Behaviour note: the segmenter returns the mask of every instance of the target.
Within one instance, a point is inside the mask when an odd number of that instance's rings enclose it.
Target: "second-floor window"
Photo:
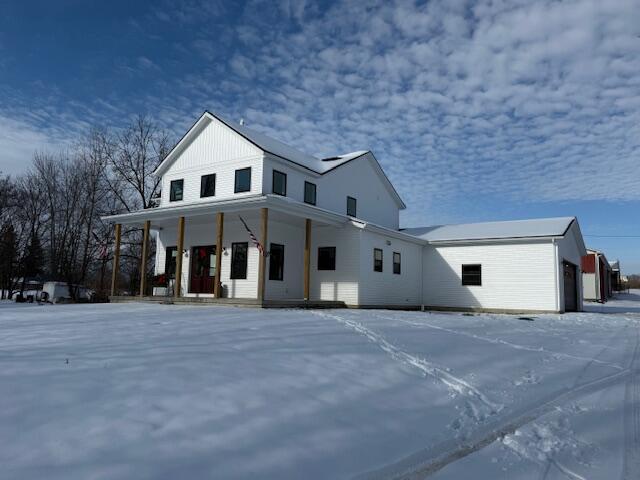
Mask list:
[[[247,192],[251,190],[251,167],[246,167],[248,168],[240,169],[235,171],[235,182],[234,193]]]
[[[355,198],[348,196],[347,199],[347,215],[352,217],[356,217],[357,215],[357,201]]]
[[[287,184],[287,175],[284,173],[273,169],[272,182],[272,193],[283,196],[286,196]]]
[[[312,205],[316,205],[316,185],[310,182],[305,181],[304,186],[304,202]]]
[[[210,174],[208,175],[203,175],[201,178],[201,182],[200,197],[206,197],[215,196],[216,180],[216,174]]]
[[[183,192],[184,180],[180,179],[171,181],[170,186],[170,200],[171,202],[175,201],[179,201],[183,200]]]

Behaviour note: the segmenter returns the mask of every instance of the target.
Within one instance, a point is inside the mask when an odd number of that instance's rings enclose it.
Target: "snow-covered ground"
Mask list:
[[[640,292],[632,292],[587,313],[533,316],[528,320],[516,316],[353,310],[261,310],[204,306],[176,306],[139,304],[37,306],[0,301],[0,479],[93,479],[258,478],[263,479],[422,478],[428,475],[438,479],[640,478]]]

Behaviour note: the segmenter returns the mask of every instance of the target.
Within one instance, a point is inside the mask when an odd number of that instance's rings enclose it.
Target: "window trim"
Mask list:
[[[393,264],[393,274],[400,275],[401,275],[402,270],[401,265],[401,252],[393,252],[392,258]],[[396,254],[398,257],[398,262],[395,261],[396,258]],[[396,266],[398,267],[396,272]]]
[[[315,206],[317,202],[317,185],[314,183],[305,180],[304,184],[303,199],[304,203],[310,204]],[[307,201],[306,195],[307,189],[307,185],[309,185],[313,187],[313,202]]]
[[[216,173],[213,173],[209,174],[201,175],[200,197],[201,198],[205,198],[212,197],[216,195],[216,184],[217,180]],[[213,193],[209,195],[205,195],[204,189],[204,185],[203,183],[205,179],[205,177],[213,177]]]
[[[336,264],[337,250],[335,246],[325,246],[323,247],[318,247],[317,254],[316,263],[316,267],[318,271],[335,271],[336,269]],[[332,250],[333,252],[333,268],[324,268],[324,265],[321,269],[320,260],[320,254],[321,250]]]
[[[248,262],[248,258],[249,252],[248,242],[234,242],[231,246],[231,251],[230,274],[230,280],[236,280],[247,279]],[[244,246],[246,253],[245,257],[244,270],[244,276],[236,276],[234,268],[235,258],[235,250],[237,246]]]
[[[243,193],[250,192],[251,190],[251,167],[244,167],[246,168],[236,169],[234,175],[234,193]],[[241,172],[245,172],[243,171],[248,171],[249,175],[249,182],[248,189],[244,190],[239,190],[238,187],[238,174]]]
[[[180,179],[170,180],[169,197],[169,201],[172,202],[183,201],[184,197],[184,178]],[[177,185],[179,182],[181,185],[180,198],[175,198],[175,194],[173,186],[175,184]]]
[[[380,248],[374,248],[373,251],[373,271],[375,272],[382,273],[383,271],[383,250]],[[379,260],[375,257],[378,252],[380,254],[380,258]],[[378,260],[379,262],[379,270],[378,267]]]
[[[283,196],[287,196],[287,174],[281,171],[280,171],[273,169],[272,172],[272,193],[276,195]],[[284,193],[280,193],[275,191],[275,182],[276,174],[282,175],[284,178]]]
[[[269,280],[280,281],[284,281],[284,274],[285,252],[285,244],[270,243],[269,258]],[[272,262],[274,258],[273,254],[274,247],[281,248],[282,253],[281,260],[281,266],[276,268],[274,273],[274,270]],[[280,273],[279,278],[273,276],[276,273]]]
[[[461,282],[463,286],[482,286],[482,264],[478,263],[472,264],[461,264]],[[479,267],[479,273],[464,273],[465,267]],[[471,276],[473,280],[469,279],[469,276]],[[477,279],[474,278],[477,277]]]
[[[346,215],[352,217],[357,218],[357,200],[355,197],[347,196]],[[349,211],[349,204],[350,200],[353,200],[354,204],[354,212],[352,215]]]

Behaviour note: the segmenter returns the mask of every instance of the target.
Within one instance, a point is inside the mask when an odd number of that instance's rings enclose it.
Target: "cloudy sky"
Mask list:
[[[117,128],[137,113],[146,113],[179,138],[205,108],[223,114],[313,154],[327,155],[371,148],[409,207],[402,217],[403,226],[550,216],[577,215],[589,246],[604,249],[610,258],[620,258],[627,273],[640,272],[640,0],[521,0],[341,1],[320,3],[294,0],[236,2],[195,0],[179,1],[58,1],[0,0],[0,171],[14,175],[26,169],[35,149],[61,149],[93,124]]]

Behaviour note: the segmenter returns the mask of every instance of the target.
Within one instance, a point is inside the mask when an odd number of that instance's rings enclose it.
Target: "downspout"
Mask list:
[[[599,254],[595,253],[595,267],[596,289],[596,301],[602,301],[600,275],[600,259]]]
[[[554,273],[555,281],[554,279],[555,287],[555,306],[556,306],[555,310],[560,313],[560,298],[559,275],[558,252],[556,240],[554,237],[552,240],[552,244],[554,251]]]
[[[425,252],[425,245],[423,245],[421,251],[421,284],[420,282],[421,288],[420,293],[421,301],[421,305],[420,309],[423,313],[425,311],[424,296],[424,274]]]

